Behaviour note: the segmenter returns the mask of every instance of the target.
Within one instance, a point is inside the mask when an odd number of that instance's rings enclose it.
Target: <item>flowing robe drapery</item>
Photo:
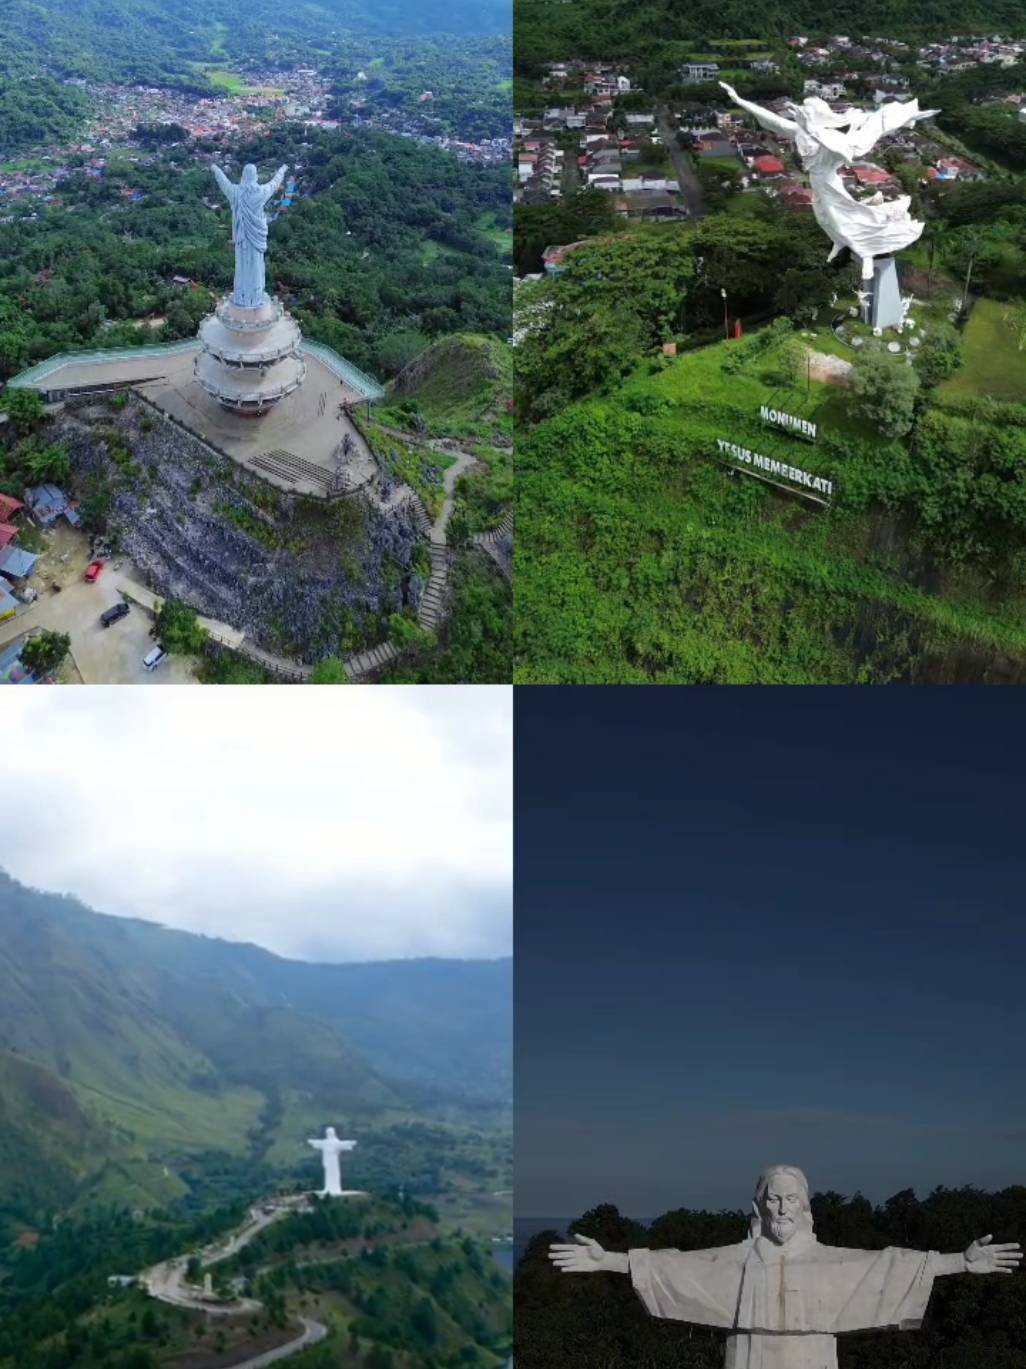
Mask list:
[[[632,1282],[648,1311],[654,1316],[732,1330],[727,1344],[726,1369],[837,1369],[835,1336],[841,1332],[877,1328],[916,1329],[921,1323],[937,1272],[936,1255],[892,1248],[881,1251],[859,1251],[821,1245],[812,1237],[794,1238],[798,1245],[779,1246],[761,1236],[735,1245],[697,1252],[633,1250],[628,1255]]]
[[[214,174],[231,207],[232,219],[232,241],[235,247],[236,262],[232,302],[240,307],[258,308],[265,300],[265,259],[268,237],[265,205],[279,187],[284,177],[285,168],[281,168],[267,184],[243,181],[234,185],[219,167],[213,166]]]
[[[911,198],[901,195],[891,201],[855,199],[845,188],[839,173],[843,167],[861,161],[880,139],[938,111],[919,109],[918,100],[886,104],[871,113],[853,109],[837,114],[821,100],[806,99],[801,120],[788,118],[733,94],[732,101],[755,118],[759,124],[783,137],[794,139],[813,192],[814,217],[834,245],[828,259],[832,260],[844,246],[864,262],[902,250],[921,237],[925,224],[910,217]],[[872,276],[872,270],[863,266],[863,276]]]

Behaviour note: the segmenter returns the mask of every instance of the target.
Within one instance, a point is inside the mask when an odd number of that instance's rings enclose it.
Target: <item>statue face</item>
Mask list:
[[[335,1129],[331,1126],[326,1127],[326,1135],[331,1138],[335,1138]]]
[[[791,1175],[777,1174],[771,1178],[762,1201],[763,1233],[779,1244],[785,1244],[797,1232],[802,1213],[802,1197],[799,1184]]]
[[[248,164],[244,167],[243,174],[244,181],[253,182],[257,180],[257,170],[254,164]]]

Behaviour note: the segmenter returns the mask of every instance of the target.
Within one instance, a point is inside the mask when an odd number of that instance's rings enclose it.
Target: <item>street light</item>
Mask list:
[[[725,287],[721,287],[721,296],[724,302],[724,313],[725,339],[729,341],[729,325],[727,301],[727,292]]]

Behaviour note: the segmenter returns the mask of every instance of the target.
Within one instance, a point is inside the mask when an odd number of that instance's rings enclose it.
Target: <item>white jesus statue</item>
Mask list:
[[[344,1151],[351,1151],[357,1143],[352,1140],[339,1140],[333,1127],[327,1126],[324,1139],[309,1139],[308,1144],[321,1151],[324,1169],[324,1188],[321,1196],[341,1196],[343,1192],[341,1185],[339,1155]]]
[[[750,1237],[738,1244],[697,1251],[637,1249],[623,1254],[605,1252],[596,1240],[577,1234],[577,1244],[553,1244],[548,1256],[562,1272],[625,1272],[652,1316],[731,1330],[726,1349],[725,1369],[837,1369],[836,1335],[841,1332],[883,1328],[913,1330],[920,1327],[936,1276],[958,1273],[1013,1273],[1022,1255],[1019,1244],[992,1244],[990,1235],[974,1241],[962,1255],[892,1249],[865,1251],[821,1245],[814,1236],[808,1184],[802,1171],[790,1166],[774,1166],[764,1171],[757,1184]]]
[[[231,207],[232,219],[232,237],[236,260],[232,303],[242,308],[257,308],[266,302],[265,281],[265,258],[268,236],[265,206],[281,185],[288,167],[281,166],[272,179],[264,184],[259,184],[256,167],[251,164],[245,165],[240,183],[234,185],[216,163],[211,169]]]
[[[783,138],[793,139],[809,178],[815,219],[833,243],[828,260],[832,260],[845,246],[861,261],[863,280],[873,279],[873,256],[899,251],[919,239],[926,225],[911,217],[909,195],[886,201],[881,192],[867,200],[857,200],[844,188],[840,170],[861,161],[881,139],[937,114],[938,110],[920,110],[917,99],[886,103],[871,112],[849,108],[837,113],[823,100],[810,96],[800,105],[788,103],[789,118],[745,99],[727,82],[719,82],[734,103],[765,128]]]

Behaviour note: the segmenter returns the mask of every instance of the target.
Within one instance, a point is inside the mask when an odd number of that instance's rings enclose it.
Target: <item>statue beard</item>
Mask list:
[[[806,1236],[812,1232],[812,1221],[810,1213],[800,1213],[796,1218],[774,1217],[764,1214],[762,1224],[762,1235],[779,1245],[784,1245],[797,1236]]]

